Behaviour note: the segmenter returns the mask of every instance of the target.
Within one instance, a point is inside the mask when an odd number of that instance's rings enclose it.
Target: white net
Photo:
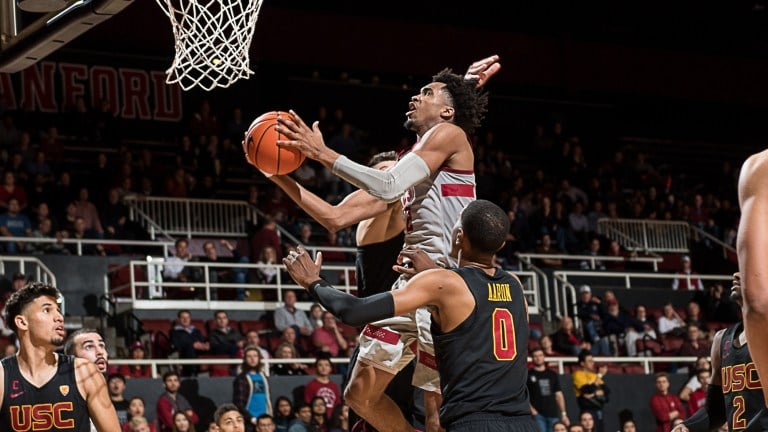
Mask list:
[[[173,62],[167,72],[167,84],[176,83],[186,90],[196,87],[209,91],[217,87],[225,88],[241,78],[248,78],[253,72],[249,66],[249,49],[262,0],[156,0],[169,18],[173,28],[176,54]]]

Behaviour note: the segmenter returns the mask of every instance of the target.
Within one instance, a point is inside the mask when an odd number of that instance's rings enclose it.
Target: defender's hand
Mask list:
[[[477,88],[484,86],[489,79],[501,69],[500,63],[498,63],[499,57],[498,55],[492,55],[492,56],[476,61],[470,65],[464,77],[467,80],[474,79],[478,79]]]
[[[311,283],[320,279],[320,273],[322,261],[322,253],[318,252],[314,262],[306,251],[302,246],[298,246],[295,250],[291,250],[288,256],[282,260],[288,272],[295,282],[306,289]]]

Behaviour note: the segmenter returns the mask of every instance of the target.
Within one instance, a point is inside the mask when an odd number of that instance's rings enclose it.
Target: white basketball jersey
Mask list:
[[[452,245],[451,236],[453,228],[462,210],[471,202],[475,200],[475,176],[473,171],[452,170],[446,167],[442,167],[427,179],[406,191],[401,198],[405,223],[405,244],[418,246],[442,267],[454,267],[456,264],[450,255]]]

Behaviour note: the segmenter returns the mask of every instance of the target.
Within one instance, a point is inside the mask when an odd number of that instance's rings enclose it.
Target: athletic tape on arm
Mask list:
[[[331,286],[327,281],[320,279],[310,284],[308,290],[320,304],[346,324],[354,326],[359,326],[394,316],[394,301],[391,293],[387,292],[363,298],[359,298],[340,291]]]
[[[413,153],[408,153],[391,168],[385,171],[363,166],[352,161],[342,155],[333,163],[332,172],[352,184],[366,191],[372,195],[386,202],[392,202],[396,200],[409,188],[421,182],[430,176],[430,169],[426,162],[419,156]]]

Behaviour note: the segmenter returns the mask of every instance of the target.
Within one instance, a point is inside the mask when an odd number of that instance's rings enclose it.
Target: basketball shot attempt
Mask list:
[[[278,147],[277,142],[281,138],[276,129],[279,117],[292,117],[290,113],[279,111],[264,113],[253,121],[245,135],[244,148],[247,161],[265,173],[271,175],[282,175],[290,173],[297,169],[305,161],[305,157],[299,150]]]

